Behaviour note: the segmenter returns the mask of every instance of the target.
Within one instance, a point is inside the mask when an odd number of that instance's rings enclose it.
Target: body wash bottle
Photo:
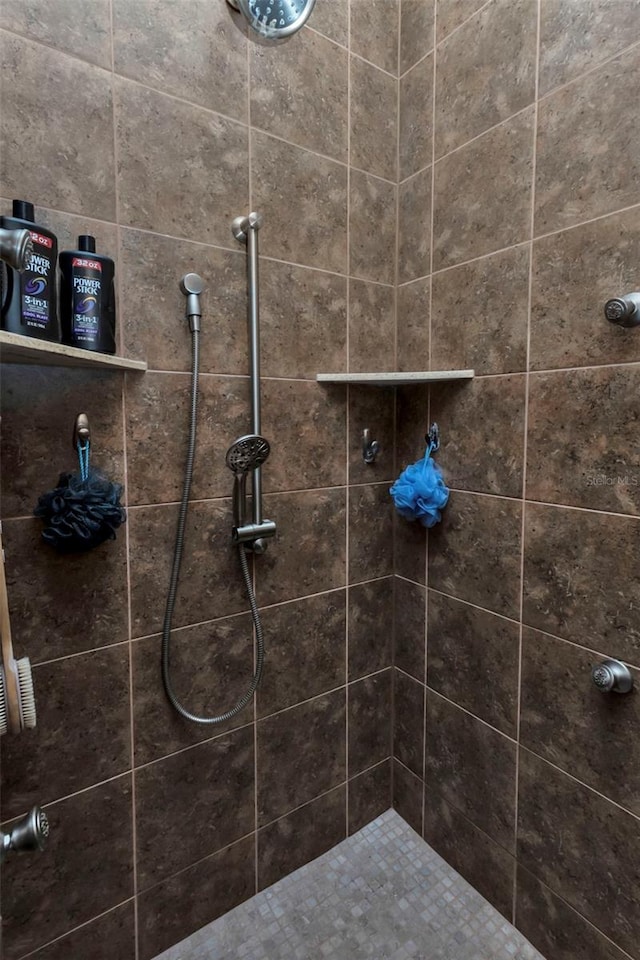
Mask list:
[[[74,251],[62,251],[59,259],[61,274],[60,307],[63,342],[70,346],[111,354],[115,354],[115,328],[116,318],[114,272],[114,261],[108,257],[97,254],[95,237],[88,235],[78,237],[78,249]]]

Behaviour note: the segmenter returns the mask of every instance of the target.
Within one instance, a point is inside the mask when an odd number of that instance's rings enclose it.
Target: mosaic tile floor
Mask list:
[[[162,954],[155,960],[545,960],[510,924],[414,832],[394,811],[388,811],[352,837]]]

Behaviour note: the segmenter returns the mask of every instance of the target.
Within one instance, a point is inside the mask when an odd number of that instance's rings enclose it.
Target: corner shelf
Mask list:
[[[40,340],[0,330],[0,362],[6,363],[122,370],[144,372],[147,368],[146,362],[107,354],[94,352],[64,345],[59,343]]]
[[[474,379],[475,373],[474,369],[464,370],[427,371],[417,372],[398,372],[317,374],[316,378],[317,382],[355,384],[365,384],[380,387],[466,380]]]

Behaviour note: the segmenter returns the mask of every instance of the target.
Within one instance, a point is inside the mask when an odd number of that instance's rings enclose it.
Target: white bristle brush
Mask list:
[[[28,656],[16,661],[13,651],[4,561],[0,527],[0,627],[2,662],[0,668],[0,736],[7,732],[16,733],[36,726],[36,708],[32,672]]]

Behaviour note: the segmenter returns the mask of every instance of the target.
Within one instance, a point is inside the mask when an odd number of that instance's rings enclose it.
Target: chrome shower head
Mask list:
[[[251,27],[264,38],[271,40],[283,39],[297,32],[307,21],[317,0],[226,0],[233,8],[242,12]]]
[[[236,476],[244,474],[262,465],[267,459],[270,453],[270,445],[266,439],[258,435],[246,435],[237,439],[229,448],[226,455],[226,464]]]
[[[33,252],[33,244],[30,232],[26,229],[10,229],[0,228],[0,259],[6,262],[13,268],[20,272],[27,268]]]

